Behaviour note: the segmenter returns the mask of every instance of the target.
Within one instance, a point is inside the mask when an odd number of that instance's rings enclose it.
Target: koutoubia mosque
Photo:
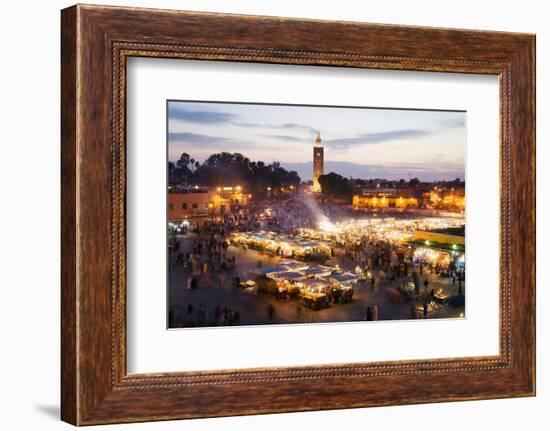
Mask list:
[[[313,174],[312,178],[313,180],[312,191],[316,193],[321,193],[321,186],[319,182],[319,177],[324,174],[324,150],[321,138],[318,132],[313,148]]]

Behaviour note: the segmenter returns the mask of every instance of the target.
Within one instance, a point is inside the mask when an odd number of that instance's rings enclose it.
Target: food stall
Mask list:
[[[414,262],[417,263],[422,262],[429,265],[434,266],[438,265],[444,268],[448,268],[451,262],[451,252],[447,251],[418,246],[414,249]]]
[[[277,273],[285,271],[288,271],[288,267],[283,265],[276,265],[278,266],[267,267],[263,267],[252,270],[250,270],[251,273],[257,276],[264,277],[268,277],[273,273]]]
[[[353,297],[353,287],[358,280],[358,276],[351,273],[347,272],[345,273],[335,273],[330,275],[324,278],[331,284],[333,290],[332,294],[335,303],[344,303],[351,302]]]
[[[305,270],[310,267],[307,263],[301,262],[294,260],[281,260],[279,263],[280,266],[285,266],[288,270],[293,271],[300,271]]]
[[[320,279],[310,278],[302,281],[298,284],[299,288],[299,298],[302,304],[307,307],[316,310],[325,308],[329,306],[328,292],[331,287],[330,282]]]
[[[305,279],[304,275],[298,272],[290,271],[283,271],[285,272],[273,273],[269,274],[268,277],[269,278],[276,281],[277,285],[276,294],[277,299],[285,299],[294,296],[298,295],[299,291],[299,286],[297,283]]]
[[[323,260],[329,258],[331,250],[327,243],[320,241],[314,241],[302,239],[289,235],[279,234],[272,232],[262,232],[253,233],[239,232],[233,233],[231,237],[231,242],[236,245],[241,245],[259,250],[259,251],[281,256],[287,258],[291,257],[306,260],[318,259]]]
[[[310,278],[321,278],[326,277],[332,274],[333,268],[328,266],[320,265],[315,265],[302,270],[301,272],[307,277]]]

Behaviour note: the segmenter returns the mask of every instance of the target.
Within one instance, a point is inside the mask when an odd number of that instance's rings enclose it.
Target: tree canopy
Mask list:
[[[319,178],[319,182],[323,193],[328,196],[336,199],[347,200],[351,201],[353,194],[353,186],[352,182],[348,179],[338,174],[332,172],[326,175],[321,175]]]
[[[242,185],[246,190],[261,196],[266,194],[267,187],[284,187],[292,185],[297,187],[301,180],[296,171],[288,171],[282,167],[278,161],[268,164],[261,161],[252,161],[240,153],[221,152],[210,155],[202,164],[190,157],[187,153],[183,153],[176,164],[169,162],[168,166],[171,183],[192,184],[197,184],[210,186],[231,185]]]

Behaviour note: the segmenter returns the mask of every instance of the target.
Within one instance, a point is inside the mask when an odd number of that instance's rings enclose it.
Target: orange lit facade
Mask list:
[[[353,205],[354,209],[383,209],[392,208],[404,210],[410,208],[419,208],[419,202],[417,198],[392,195],[380,194],[375,196],[365,195],[355,195],[353,198]]]
[[[194,224],[199,224],[206,221],[210,212],[210,205],[213,201],[215,193],[208,189],[199,189],[194,191],[170,193],[168,195],[168,221],[179,222],[186,220]]]
[[[246,194],[240,186],[222,186],[218,187],[197,187],[185,190],[172,191],[168,193],[168,220],[174,222],[188,221],[193,225],[201,225],[208,221],[214,221],[226,215],[231,214],[233,210],[248,205],[252,197],[250,194]]]
[[[465,194],[464,189],[456,189],[454,188],[446,190],[442,190],[435,187],[434,189],[425,194],[424,198],[428,206],[439,209],[454,210],[465,210]]]
[[[213,202],[216,207],[220,207],[224,205],[228,206],[232,205],[237,206],[247,206],[249,203],[252,196],[246,193],[242,190],[241,186],[225,186],[223,187],[217,187]]]

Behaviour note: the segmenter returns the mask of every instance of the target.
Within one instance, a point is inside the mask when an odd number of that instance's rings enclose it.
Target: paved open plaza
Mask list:
[[[201,228],[173,235],[169,266],[169,328],[275,324],[312,323],[443,318],[459,318],[465,315],[464,299],[465,291],[463,266],[445,259],[431,261],[414,246],[411,223],[423,219],[417,214],[399,214],[384,218],[377,215],[363,215],[352,220],[352,228],[338,234],[339,222],[324,231],[306,228],[316,222],[300,212],[307,211],[299,199],[255,208],[239,225],[207,223]],[[321,280],[315,293],[322,303],[304,301],[304,289],[312,285],[313,280]],[[336,219],[349,220],[347,212],[338,206],[329,206],[320,211]],[[335,295],[339,287],[336,275],[346,275],[350,282],[342,286],[352,295],[343,300]],[[384,225],[405,229],[399,238],[384,239],[383,235],[396,236],[395,232]],[[442,223],[441,218],[427,217],[425,223]],[[358,231],[358,226],[368,227]],[[452,226],[458,223],[450,219]]]

